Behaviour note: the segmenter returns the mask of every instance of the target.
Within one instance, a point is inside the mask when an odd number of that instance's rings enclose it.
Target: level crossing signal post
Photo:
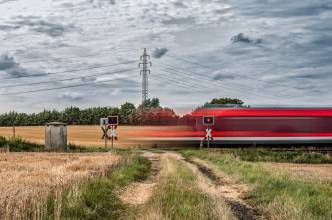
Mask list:
[[[207,143],[207,148],[210,148],[210,141],[213,140],[212,134],[212,130],[211,126],[215,125],[214,124],[214,117],[212,116],[203,116],[203,125],[208,127],[204,130],[206,131],[206,136],[205,134],[204,141],[208,142]]]
[[[118,126],[118,116],[109,116],[106,118],[101,118],[100,121],[100,125],[103,133],[102,138],[105,142],[105,148],[107,148],[107,144],[108,140],[111,140],[112,145],[111,145],[113,150],[114,148],[114,140],[117,140],[116,131],[116,130]]]

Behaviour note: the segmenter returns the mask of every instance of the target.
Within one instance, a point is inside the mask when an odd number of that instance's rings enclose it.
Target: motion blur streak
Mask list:
[[[214,139],[216,144],[222,144],[237,143],[242,144],[265,143],[332,143],[332,108],[252,108],[248,107],[244,108],[239,108],[203,108],[193,111],[181,125],[177,126],[166,126],[162,129],[154,129],[135,132],[130,135],[131,139],[136,140],[167,141],[181,142],[186,141],[195,141],[198,145],[199,141],[204,139],[206,126],[203,125],[203,116],[213,116],[215,123],[211,126]]]

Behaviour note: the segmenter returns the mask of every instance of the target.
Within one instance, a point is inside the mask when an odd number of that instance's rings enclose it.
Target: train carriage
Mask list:
[[[285,108],[280,107],[276,108],[243,108],[240,107],[236,108],[203,108],[195,110],[192,114],[196,122],[194,126],[195,136],[202,136],[205,128],[202,121],[204,116],[214,116],[214,125],[211,126],[213,133],[214,139],[216,143],[250,144],[259,143],[267,144],[282,143],[332,143],[332,108]]]

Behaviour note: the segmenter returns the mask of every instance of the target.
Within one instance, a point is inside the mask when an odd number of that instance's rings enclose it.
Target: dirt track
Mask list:
[[[132,184],[129,185],[124,191],[120,192],[120,198],[124,203],[133,205],[137,205],[144,204],[151,197],[157,183],[157,175],[159,172],[160,167],[159,169],[160,154],[158,154],[150,152],[144,152],[143,156],[147,158],[151,161],[151,174],[147,180],[142,182],[136,182]]]
[[[177,153],[168,151],[168,152],[157,154],[158,153],[145,152],[144,156],[153,161],[152,166],[158,166],[159,160],[161,158],[170,157],[185,162],[186,166],[191,169],[197,178],[197,185],[202,191],[214,198],[219,198],[226,203],[215,204],[218,206],[225,206],[226,204],[230,207],[232,212],[236,219],[243,220],[250,220],[265,219],[258,214],[256,210],[247,203],[243,198],[246,191],[248,190],[246,186],[235,182],[228,176],[206,162],[197,158],[191,160],[187,160]],[[132,184],[121,193],[120,197],[125,203],[133,205],[141,205],[148,201],[151,196],[153,196],[153,192],[159,180],[156,176],[156,173],[152,173],[152,176],[146,181]]]

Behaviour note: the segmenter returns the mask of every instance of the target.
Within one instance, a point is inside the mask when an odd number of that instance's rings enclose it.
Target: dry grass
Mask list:
[[[323,182],[327,181],[332,183],[332,165],[328,164],[304,164],[284,163],[263,163],[263,165],[271,167],[272,169],[276,169],[278,171],[287,171],[289,172],[296,177],[301,178],[308,181],[316,181]]]
[[[117,130],[117,135],[119,140],[115,142],[115,147],[139,147],[152,146],[157,144],[151,141],[136,140],[132,140],[132,138],[137,138],[148,135],[154,134],[159,132],[170,131],[174,131],[178,129],[185,129],[180,126],[119,126]],[[105,141],[101,140],[102,132],[100,126],[87,125],[87,126],[81,125],[83,126],[68,126],[68,141],[73,144],[83,146],[104,146],[104,142]],[[27,127],[16,127],[16,135],[19,136],[28,141],[40,144],[44,144],[45,128],[42,126],[29,126]],[[10,137],[13,135],[13,131],[12,127],[0,127],[0,136]],[[169,143],[160,143],[159,141],[158,146],[169,146]]]
[[[61,199],[61,194],[66,187],[74,185],[84,179],[90,177],[95,176],[106,175],[109,171],[111,167],[119,162],[120,156],[108,153],[104,154],[97,153],[81,154],[49,153],[3,153],[0,159],[0,177],[1,181],[0,190],[0,219],[42,219],[47,210],[47,200],[50,194],[54,193],[56,198]],[[55,206],[55,216],[58,216],[61,210],[61,201],[54,201],[59,206]]]

